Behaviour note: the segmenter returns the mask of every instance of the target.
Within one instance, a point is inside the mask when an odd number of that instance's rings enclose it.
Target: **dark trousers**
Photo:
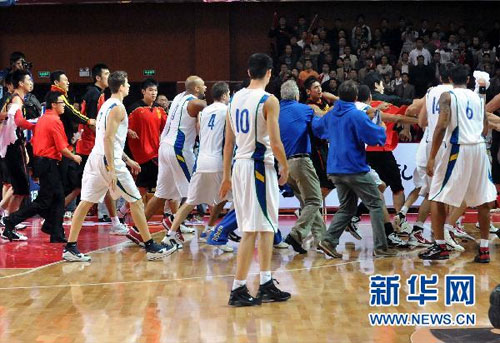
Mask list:
[[[63,225],[64,207],[64,202],[65,198],[61,174],[59,168],[58,161],[46,158],[36,158],[35,166],[40,182],[40,189],[37,198],[30,204],[9,215],[9,220],[13,225],[17,225],[23,221],[36,215],[39,215],[45,219],[45,221],[42,227],[42,231],[54,237],[64,237]]]

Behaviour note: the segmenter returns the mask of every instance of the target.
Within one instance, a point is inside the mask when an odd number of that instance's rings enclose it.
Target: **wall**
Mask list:
[[[394,22],[402,15],[410,13],[415,22],[424,17],[433,22],[438,20],[445,24],[450,20],[469,25],[486,25],[494,20],[496,2],[467,3],[391,2],[350,2],[282,3],[169,4],[116,4],[37,6],[19,6],[0,10],[0,65],[7,65],[9,53],[15,50],[22,50],[34,64],[36,81],[47,82],[37,79],[36,71],[62,69],[67,72],[72,82],[89,82],[87,78],[78,78],[78,67],[92,66],[96,62],[105,61],[113,69],[123,69],[128,71],[132,81],[141,81],[143,69],[156,69],[156,78],[163,82],[184,80],[188,75],[195,73],[207,80],[238,80],[245,77],[248,56],[253,52],[270,50],[270,41],[267,37],[274,11],[291,18],[301,14],[311,17],[317,12],[329,22],[338,17],[342,17],[348,29],[358,13],[364,13],[369,24],[376,25],[381,17],[387,17]],[[481,20],[470,20],[470,13]]]

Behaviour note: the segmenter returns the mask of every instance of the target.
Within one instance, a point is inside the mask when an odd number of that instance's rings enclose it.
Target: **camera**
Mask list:
[[[24,60],[22,60],[22,63],[23,69],[27,70],[31,70],[33,66],[33,63],[32,62],[28,62]]]

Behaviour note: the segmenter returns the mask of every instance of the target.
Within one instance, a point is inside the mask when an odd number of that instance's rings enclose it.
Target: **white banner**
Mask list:
[[[414,188],[413,177],[413,173],[416,166],[416,154],[418,143],[400,143],[393,152],[399,167],[403,185],[406,197]],[[298,201],[295,197],[289,198],[284,198],[280,195],[280,208],[299,208],[300,206]],[[330,193],[330,194],[326,199],[326,203],[327,207],[338,207],[339,205],[336,189]],[[387,207],[392,207],[393,202],[391,189],[387,188],[386,192],[384,194]],[[420,197],[414,205],[418,205],[421,203],[422,199]]]

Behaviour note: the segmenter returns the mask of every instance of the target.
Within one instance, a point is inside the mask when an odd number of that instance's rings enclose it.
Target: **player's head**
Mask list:
[[[351,80],[342,83],[339,88],[338,92],[340,100],[348,102],[353,102],[357,100],[358,90],[358,88],[355,82]]]
[[[315,102],[319,100],[322,96],[322,88],[320,82],[313,76],[311,76],[304,81],[304,85],[308,98]]]
[[[445,64],[441,64],[439,68],[439,72],[441,83],[450,83],[450,72],[452,65],[453,64],[447,63]]]
[[[68,92],[69,88],[69,81],[64,71],[60,70],[59,70],[52,72],[50,75],[50,83],[62,89],[67,92]]]
[[[64,113],[65,105],[65,103],[63,97],[60,92],[50,91],[46,96],[45,98],[46,108],[54,110],[56,113],[60,115]]]
[[[109,86],[108,81],[108,79],[110,75],[110,71],[107,65],[102,63],[97,63],[99,64],[94,65],[92,69],[92,75],[94,82],[95,83],[103,89],[108,87]]]
[[[364,85],[360,85],[358,88],[358,92],[357,101],[363,102],[367,104],[368,104],[372,101],[371,92],[368,86]]]
[[[225,82],[217,82],[212,86],[211,93],[212,97],[214,101],[217,101],[222,102],[227,104],[229,102],[230,96],[230,92],[229,85]]]
[[[112,94],[119,94],[124,97],[128,96],[130,85],[128,82],[128,76],[126,72],[124,71],[115,71],[109,75],[108,81],[110,90]]]
[[[273,66],[273,62],[270,56],[266,54],[262,53],[256,53],[251,55],[248,62],[248,74],[252,80],[263,80],[266,84],[270,81],[271,73]]]
[[[204,98],[207,87],[205,85],[204,81],[199,76],[193,75],[187,78],[185,83],[186,91],[196,96],[200,99]]]
[[[33,87],[33,81],[28,71],[17,69],[19,70],[15,70],[12,74],[12,82],[14,89],[22,90],[23,91],[27,93],[30,92]]]
[[[282,101],[283,100],[293,100],[298,101],[299,99],[300,94],[299,89],[295,81],[293,80],[288,80],[282,84],[280,91]]]
[[[13,73],[8,73],[5,77],[4,82],[5,86],[7,89],[9,93],[12,93],[14,91],[13,80]]]
[[[455,85],[466,85],[468,81],[469,77],[468,75],[468,71],[466,67],[460,64],[458,64],[451,68],[449,78],[450,76],[450,81]]]
[[[152,78],[146,78],[141,84],[141,90],[143,97],[144,102],[147,104],[151,104],[155,102],[157,98],[158,90],[158,84],[156,80]]]

